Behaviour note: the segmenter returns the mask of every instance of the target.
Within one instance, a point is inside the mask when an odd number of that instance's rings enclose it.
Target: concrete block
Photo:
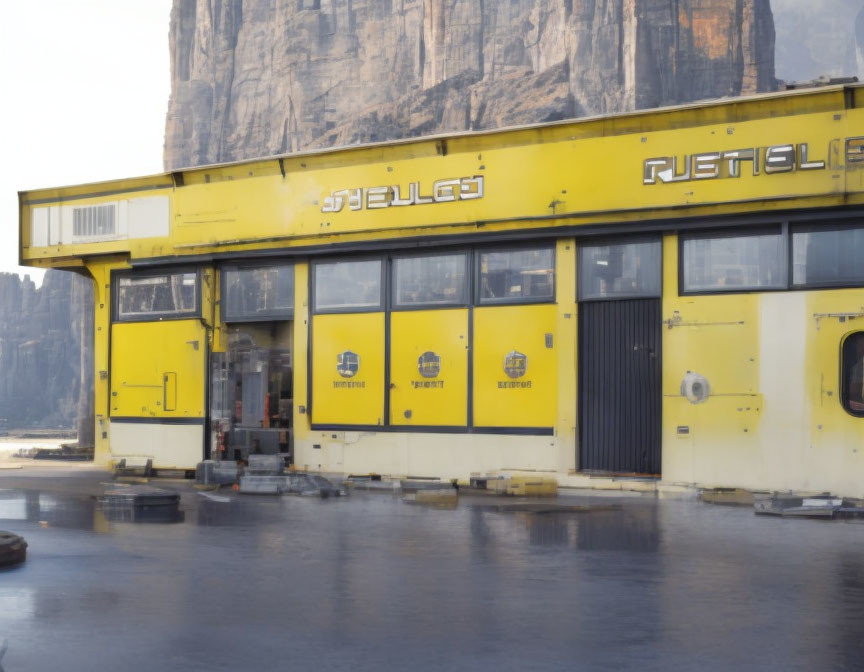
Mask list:
[[[285,480],[285,492],[292,494],[297,494],[305,496],[317,496],[323,498],[345,496],[346,492],[325,477],[315,474],[291,473],[283,477]]]
[[[240,478],[238,491],[243,494],[280,495],[285,489],[284,479],[280,476],[272,475],[246,475]]]
[[[401,489],[400,482],[388,480],[377,480],[350,478],[344,482],[346,488],[356,490],[371,491],[389,493],[398,493]]]
[[[424,504],[439,507],[454,508],[458,503],[458,491],[454,488],[449,489],[429,490],[418,490],[414,495],[414,502],[418,504]]]
[[[268,474],[277,475],[283,473],[285,464],[284,459],[281,455],[253,455],[248,455],[248,462],[247,473],[258,474]]]
[[[754,506],[754,494],[750,491],[737,488],[715,488],[717,489],[703,490],[699,498],[704,502],[713,504]]]
[[[198,464],[196,470],[196,483],[203,485],[222,485],[231,484],[237,482],[238,474],[238,468],[236,462],[230,461],[223,461],[205,460]]]
[[[699,498],[699,491],[695,488],[684,486],[668,485],[658,485],[655,491],[640,493],[647,496],[653,495],[660,499],[669,500],[695,500]]]
[[[506,494],[514,496],[549,497],[555,497],[558,493],[558,484],[556,479],[547,477],[519,476],[513,476],[508,479],[506,490]]]
[[[502,482],[507,479],[501,475],[484,475],[476,473],[472,473],[468,484],[467,486],[476,489],[496,490],[495,489],[502,486]]]
[[[179,508],[180,494],[176,491],[144,485],[133,485],[107,489],[98,501],[102,512],[106,520],[116,522],[133,522],[174,523],[180,522],[185,518]]]
[[[115,476],[134,476],[146,478],[151,476],[153,472],[152,467],[152,458],[146,457],[137,457],[132,456],[122,458],[114,464],[114,472]]]
[[[454,485],[448,481],[434,480],[402,479],[399,483],[403,493],[408,493],[429,490],[429,491],[452,490]]]

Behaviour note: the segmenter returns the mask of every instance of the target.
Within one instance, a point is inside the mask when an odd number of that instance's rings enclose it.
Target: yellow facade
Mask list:
[[[112,326],[111,379],[111,416],[131,418],[166,417],[205,418],[206,378],[203,374],[206,370],[207,332],[199,320],[174,320],[176,321],[116,323]]]
[[[477,427],[523,427],[552,428],[555,422],[555,401],[557,393],[557,370],[555,317],[556,309],[554,305],[536,306],[505,306],[483,307],[475,309],[475,327],[474,348],[475,354],[474,421]],[[525,367],[511,375],[505,370],[507,359],[513,352],[525,355]]]
[[[312,412],[313,422],[317,424],[334,424],[380,426],[384,425],[384,391],[385,329],[383,313],[359,313],[355,314],[317,315],[313,319],[312,395],[315,400]],[[357,358],[356,369],[352,372],[349,362],[342,362],[343,353],[354,352]]]
[[[391,316],[391,346],[390,363],[391,377],[390,400],[391,424],[395,426],[439,426],[468,427],[468,377],[470,342],[468,325],[469,317],[467,309],[446,309],[440,310],[395,312]],[[420,360],[427,351],[438,355],[438,371],[434,376],[420,372]]]
[[[122,456],[152,455],[158,466],[187,469],[222,444],[207,399],[212,357],[236,352],[249,359],[263,348],[242,324],[226,324],[223,286],[228,262],[253,265],[280,260],[293,263],[293,309],[281,317],[291,334],[292,389],[277,400],[274,392],[225,403],[225,420],[239,427],[254,407],[264,414],[262,432],[289,415],[293,462],[300,468],[339,472],[454,477],[497,470],[530,470],[565,475],[580,471],[580,378],[593,362],[579,359],[581,301],[577,297],[580,250],[599,241],[628,241],[650,232],[663,242],[659,374],[662,479],[667,483],[777,490],[827,491],[864,497],[864,421],[841,404],[841,344],[864,325],[864,290],[860,287],[774,287],[764,291],[687,292],[680,286],[682,237],[701,230],[776,227],[788,241],[798,222],[861,221],[864,190],[864,87],[836,87],[526,128],[334,150],[187,170],[181,173],[21,193],[21,263],[75,269],[93,277],[96,303],[95,382],[97,457],[103,464]],[[311,271],[316,261],[376,257],[388,269],[393,255],[412,255],[420,248],[456,250],[470,260],[469,297],[451,304],[404,309],[391,306],[387,270],[381,308],[368,312],[315,312]],[[490,304],[477,295],[482,268],[476,256],[486,249],[547,245],[554,254],[554,296]],[[113,311],[117,273],[152,274],[190,268],[198,277],[198,313],[185,319],[123,321]],[[89,236],[76,209],[108,207],[117,217],[113,232]],[[682,394],[682,381],[693,373],[710,382],[710,397],[696,404]],[[261,361],[258,372],[273,379],[273,361]]]

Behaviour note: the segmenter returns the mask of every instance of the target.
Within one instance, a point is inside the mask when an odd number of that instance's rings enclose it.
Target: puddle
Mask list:
[[[0,489],[0,528],[20,533],[29,543],[27,560],[18,570],[0,573],[0,639],[9,639],[5,669],[231,670],[293,667],[358,670],[408,666],[415,670],[495,668],[543,670],[590,669],[688,670],[752,669],[770,651],[771,669],[855,670],[864,655],[864,531],[859,525],[803,525],[780,518],[758,518],[748,509],[678,501],[586,498],[530,501],[460,496],[456,509],[404,505],[402,498],[358,491],[338,504],[315,497],[250,497],[222,491],[202,493],[180,487],[179,519],[100,506],[94,496],[32,489]]]

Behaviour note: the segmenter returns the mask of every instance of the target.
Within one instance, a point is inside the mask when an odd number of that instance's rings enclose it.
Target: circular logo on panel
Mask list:
[[[350,378],[357,374],[360,364],[360,359],[359,355],[349,350],[337,355],[337,371],[342,378]]]
[[[439,375],[441,366],[441,357],[432,351],[426,351],[418,358],[418,369],[421,376],[425,378],[434,378]]]
[[[524,376],[527,370],[527,356],[515,350],[513,350],[506,355],[504,359],[504,372],[511,378],[516,379]]]

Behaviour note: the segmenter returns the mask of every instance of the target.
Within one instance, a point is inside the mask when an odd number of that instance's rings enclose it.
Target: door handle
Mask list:
[[[163,409],[166,411],[175,411],[177,402],[177,372],[165,372],[163,375]]]
[[[185,343],[191,345],[192,345],[194,350],[197,351],[199,348],[199,341],[197,340],[190,340]]]

